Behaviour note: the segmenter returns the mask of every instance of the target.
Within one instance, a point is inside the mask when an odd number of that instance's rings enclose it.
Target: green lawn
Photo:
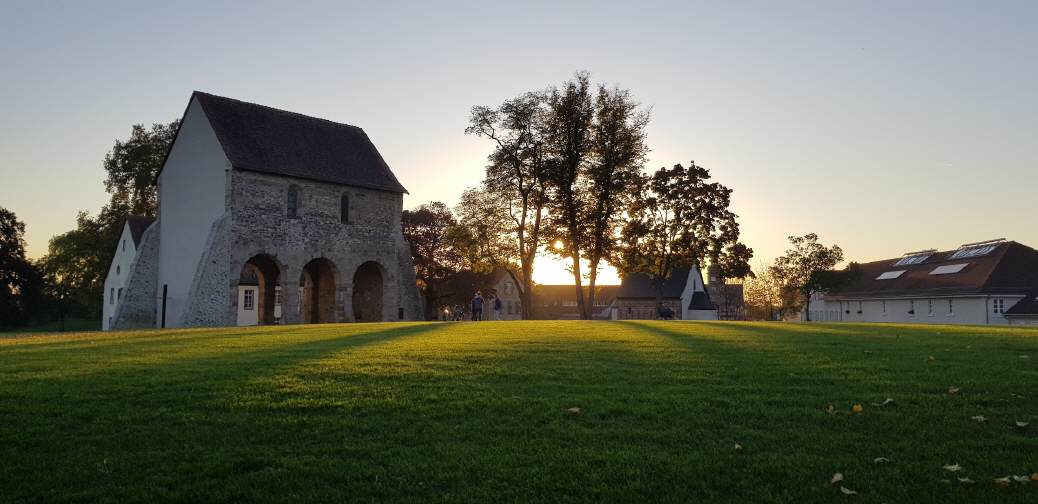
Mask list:
[[[0,501],[155,502],[355,501],[470,502],[540,501],[709,502],[1038,502],[1038,481],[1001,488],[993,478],[1038,473],[1038,329],[829,324],[544,321],[521,322],[370,324],[76,334],[0,339]],[[843,483],[829,484],[837,471],[845,475]],[[954,473],[941,468],[954,463],[964,468]],[[858,494],[843,496],[840,485]]]

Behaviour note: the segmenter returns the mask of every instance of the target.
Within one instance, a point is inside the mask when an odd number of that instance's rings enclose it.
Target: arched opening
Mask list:
[[[383,309],[382,301],[383,295],[383,279],[379,265],[372,260],[361,265],[354,274],[353,283],[352,307],[355,320],[359,322],[382,321]]]
[[[301,319],[303,323],[327,323],[336,322],[336,270],[334,265],[330,260],[323,258],[318,258],[310,261],[303,268],[300,279],[301,301]]]
[[[341,223],[349,223],[349,198],[347,194],[342,194],[340,204],[340,217]]]
[[[261,254],[252,257],[244,264],[239,278],[237,310],[238,314],[238,325],[271,325],[280,323],[281,315],[277,295],[280,283],[280,269],[277,263],[271,256]]]

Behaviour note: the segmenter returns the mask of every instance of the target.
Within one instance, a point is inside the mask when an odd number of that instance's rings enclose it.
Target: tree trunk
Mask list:
[[[595,260],[589,264],[589,292],[587,302],[590,318],[593,318],[594,315],[596,295],[595,289],[598,265],[599,261]]]
[[[804,321],[809,322],[811,321],[810,314],[810,302],[811,294],[805,294],[805,304],[804,313]]]

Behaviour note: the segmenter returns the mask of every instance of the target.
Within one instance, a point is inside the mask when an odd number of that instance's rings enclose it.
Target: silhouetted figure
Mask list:
[[[484,301],[481,295],[481,291],[477,291],[472,301],[472,321],[481,321]]]

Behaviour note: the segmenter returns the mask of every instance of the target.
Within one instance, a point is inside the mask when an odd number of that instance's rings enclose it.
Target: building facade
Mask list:
[[[718,320],[717,308],[711,300],[699,268],[691,268],[675,268],[671,276],[663,281],[659,288],[652,279],[640,274],[636,274],[625,276],[616,294],[616,298],[611,308],[611,320],[651,320],[661,318],[661,309],[668,309],[675,319],[690,320]],[[661,299],[657,304],[658,293]]]
[[[110,330],[114,319],[115,313],[122,300],[129,273],[137,254],[143,234],[154,221],[153,218],[141,216],[129,216],[125,222],[108,272],[104,284],[104,298],[102,306],[102,330]]]
[[[423,312],[408,248],[401,231],[400,220],[404,190],[361,128],[199,92],[193,94],[158,179],[158,220],[145,232],[131,271],[122,304],[114,313],[113,328],[225,326],[243,324],[278,324],[421,319]],[[255,282],[251,310],[244,310],[246,293],[249,282]]]
[[[946,251],[928,250],[906,254],[901,257],[862,264],[860,277],[838,292],[814,294],[807,308],[812,321],[1005,325],[1011,322],[1006,313],[1038,285],[1038,251],[1012,241],[995,240],[963,245],[957,249]]]

